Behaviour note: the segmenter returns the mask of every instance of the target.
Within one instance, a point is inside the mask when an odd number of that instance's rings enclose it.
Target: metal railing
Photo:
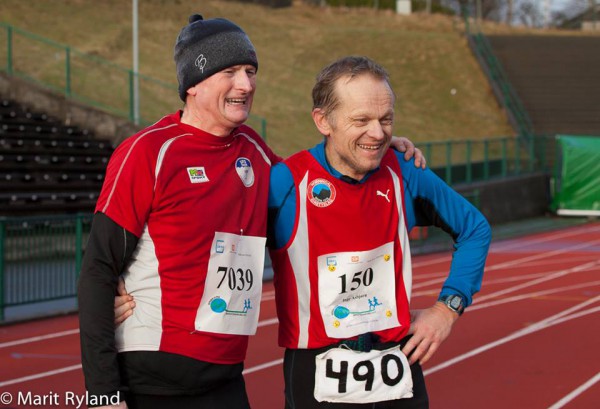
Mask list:
[[[531,135],[528,142],[524,144],[521,138],[513,137],[507,137],[487,138],[479,140],[464,140],[429,142],[418,145],[424,153],[428,165],[433,171],[450,185],[480,181],[541,171],[547,172],[553,170],[555,153],[555,137],[550,135]]]
[[[488,39],[482,32],[468,35],[470,45],[488,78],[497,98],[504,107],[508,115],[509,121],[519,136],[525,139],[529,139],[534,133],[533,125],[531,120],[520,99],[494,53]]]
[[[74,297],[76,293],[76,285],[81,265],[84,245],[87,241],[91,225],[92,214],[13,218],[6,217],[0,218],[0,322],[4,320],[5,308],[28,304]]]
[[[462,12],[467,40],[471,49],[478,61],[482,69],[488,78],[496,98],[506,111],[509,121],[519,137],[526,141],[535,134],[532,122],[518,95],[507,76],[501,64],[494,53],[488,39],[482,32],[480,23],[477,19],[474,24],[470,24],[470,19],[469,8],[463,5]]]
[[[143,75],[99,57],[82,52],[68,46],[20,29],[5,23],[0,23],[0,70],[10,75],[31,81],[63,95],[67,98],[81,102],[121,117],[127,118],[130,122],[135,122],[134,101],[134,88],[136,77],[139,85],[139,125],[149,125],[169,112],[173,112],[181,107],[182,103],[178,96],[177,86]],[[262,137],[266,138],[266,119],[255,115],[250,115],[247,124],[257,131]]]
[[[4,308],[76,296],[76,285],[85,244],[90,231],[92,215],[88,214],[21,218],[0,217],[0,323],[4,318]],[[551,173],[554,167],[555,149],[555,136],[536,136],[531,139],[530,149],[523,149],[517,138],[512,137],[457,141],[429,142],[420,146],[428,160],[428,166],[449,184],[469,183],[542,171]],[[478,191],[474,190],[467,198],[478,207]]]

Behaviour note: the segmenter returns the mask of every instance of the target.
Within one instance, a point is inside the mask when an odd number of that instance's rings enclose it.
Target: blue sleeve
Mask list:
[[[441,228],[453,238],[455,251],[452,260],[449,274],[443,285],[440,295],[457,294],[464,296],[466,306],[471,305],[473,295],[480,290],[486,258],[491,240],[491,229],[485,217],[469,202],[450,187],[429,169],[424,170],[414,167],[413,160],[405,161],[401,153],[395,152],[402,171],[405,190],[405,206],[407,221],[407,229],[416,226],[436,226]]]
[[[296,210],[296,195],[293,177],[288,167],[283,163],[278,163],[271,168],[270,183],[268,206],[268,239],[267,243],[270,248],[277,249],[284,247],[288,242],[291,237],[295,222]]]

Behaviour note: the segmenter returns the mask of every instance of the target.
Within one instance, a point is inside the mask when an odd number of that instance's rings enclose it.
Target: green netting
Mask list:
[[[557,164],[552,207],[559,215],[600,215],[600,137],[588,136],[578,136],[558,135],[557,139],[559,147],[558,152],[560,156]]]

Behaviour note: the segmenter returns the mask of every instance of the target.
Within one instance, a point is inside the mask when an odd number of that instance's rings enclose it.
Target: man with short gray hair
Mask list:
[[[324,141],[277,164],[272,168],[269,204],[269,245],[273,268],[279,327],[279,345],[284,347],[285,407],[303,409],[366,407],[376,409],[425,409],[430,405],[421,367],[449,335],[451,328],[480,287],[491,236],[489,225],[481,213],[429,170],[419,169],[390,148],[396,98],[385,69],[367,57],[352,56],[334,61],[320,72],[313,90],[313,120]],[[427,310],[411,311],[409,305],[412,287],[412,268],[408,232],[416,226],[436,225],[450,234],[456,243],[449,274],[435,303]]]

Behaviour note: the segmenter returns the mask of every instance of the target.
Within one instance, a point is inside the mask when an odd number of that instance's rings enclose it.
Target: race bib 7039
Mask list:
[[[225,334],[252,335],[256,332],[261,300],[266,238],[250,236],[244,236],[228,233],[216,232],[212,245],[203,295],[197,313],[195,321],[195,330]]]

